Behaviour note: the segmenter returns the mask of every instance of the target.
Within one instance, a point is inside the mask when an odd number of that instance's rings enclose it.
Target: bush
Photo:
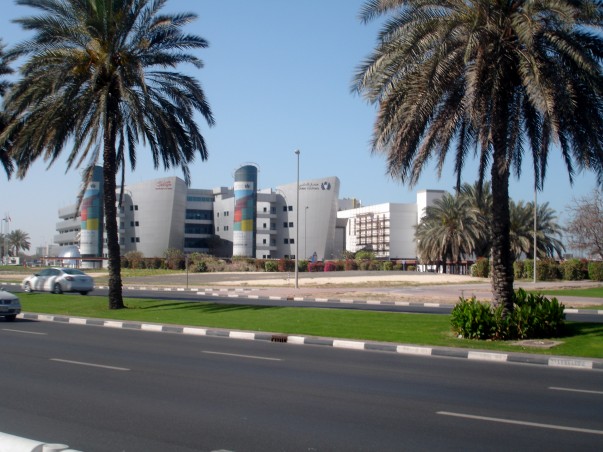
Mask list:
[[[588,267],[588,278],[594,281],[603,281],[603,262],[597,261],[599,262],[589,262]]]
[[[543,259],[538,261],[536,266],[537,278],[538,281],[548,281],[552,280],[559,279],[561,275],[557,262],[551,259]]]
[[[265,261],[265,271],[268,272],[277,272],[278,270],[278,262],[270,260],[271,261]]]
[[[513,264],[514,278],[517,279],[521,279],[525,277],[524,274],[525,269],[524,266],[524,262],[522,261],[515,261]]]
[[[358,263],[354,260],[350,259],[346,259],[345,264],[345,270],[348,271],[358,270]]]
[[[324,265],[324,271],[327,272],[337,271],[337,267],[335,262],[329,261],[327,261]]]
[[[375,257],[375,253],[371,251],[365,250],[361,250],[357,252],[356,251],[355,258],[357,261],[368,260],[373,260]]]
[[[454,308],[451,315],[451,324],[454,332],[465,338],[472,339],[485,339],[508,340],[558,337],[563,331],[565,317],[563,304],[559,303],[556,298],[549,299],[540,294],[532,294],[520,289],[514,293],[514,311],[504,318],[502,306],[495,308],[486,303],[479,302],[474,298],[469,299],[461,298],[459,303]]]
[[[489,274],[490,266],[489,259],[482,257],[477,259],[476,263],[471,266],[471,276],[475,277],[488,278]]]
[[[534,263],[532,259],[525,259],[523,262],[523,267],[524,269],[521,278],[533,279],[534,275]]]
[[[392,271],[394,268],[394,263],[390,261],[384,261],[382,264],[382,270],[387,271]]]
[[[407,267],[407,271],[416,271],[416,266],[414,265],[408,265]]]
[[[308,271],[311,272],[323,272],[325,264],[323,262],[319,261],[318,262],[310,263],[309,263],[308,267]]]
[[[588,278],[588,270],[586,261],[582,261],[578,259],[569,259],[561,264],[561,269],[562,275],[564,280],[574,281],[583,280]]]
[[[308,270],[308,261],[306,260],[299,260],[298,263],[298,271],[301,272],[307,272]]]
[[[285,259],[283,258],[278,260],[278,271],[281,272],[294,272],[295,270],[295,261],[290,259]]]

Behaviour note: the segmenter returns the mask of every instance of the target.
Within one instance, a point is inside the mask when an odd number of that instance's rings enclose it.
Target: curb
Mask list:
[[[310,336],[291,335],[263,332],[255,332],[236,330],[166,325],[162,324],[110,320],[31,313],[21,313],[16,317],[27,320],[43,321],[144,331],[227,338],[245,340],[254,340],[301,345],[315,345],[354,350],[387,352],[406,355],[458,358],[471,360],[501,363],[514,363],[538,365],[556,368],[591,370],[603,370],[603,360],[531,354],[493,352],[469,349],[462,349],[447,347],[435,347],[404,344],[325,338]]]

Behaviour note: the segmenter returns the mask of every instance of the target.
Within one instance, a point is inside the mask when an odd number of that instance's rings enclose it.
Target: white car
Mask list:
[[[78,292],[84,295],[93,290],[94,284],[93,278],[80,270],[72,268],[49,268],[40,271],[24,279],[22,283],[22,287],[25,292],[42,291],[48,291],[57,294],[65,292]]]
[[[21,311],[21,305],[18,297],[11,293],[5,291],[4,288],[0,288],[0,317],[4,317],[8,321],[14,321],[16,317]]]

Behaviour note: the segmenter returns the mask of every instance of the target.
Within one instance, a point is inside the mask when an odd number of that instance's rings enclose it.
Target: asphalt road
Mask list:
[[[1,363],[0,370],[0,432],[65,444],[82,451],[280,451],[521,450],[601,450],[603,446],[603,379],[600,372],[556,369],[514,364],[487,363],[441,358],[428,358],[287,344],[201,337],[42,322],[24,321],[0,324]]]

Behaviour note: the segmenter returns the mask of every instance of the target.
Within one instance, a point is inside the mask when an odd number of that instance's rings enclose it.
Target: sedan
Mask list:
[[[4,317],[8,321],[14,321],[16,317],[21,311],[21,305],[18,297],[11,293],[7,292],[2,288],[0,288],[0,317]]]
[[[93,278],[86,274],[80,270],[72,268],[48,268],[34,274],[24,279],[22,283],[22,287],[25,292],[42,291],[48,291],[57,294],[65,292],[78,292],[84,295],[93,290],[94,283]]]

